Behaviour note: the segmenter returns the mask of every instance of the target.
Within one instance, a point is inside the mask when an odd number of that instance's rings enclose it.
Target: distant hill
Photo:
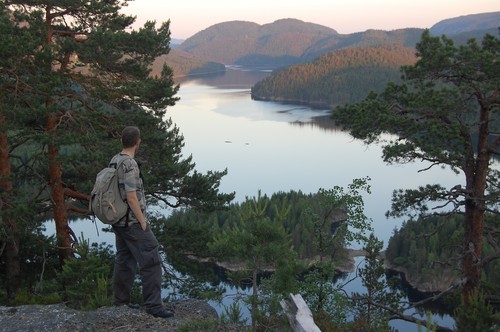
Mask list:
[[[406,47],[414,47],[421,37],[423,29],[411,28],[388,31],[378,30],[368,30],[364,32],[342,35],[333,35],[318,42],[311,46],[307,51],[302,54],[300,62],[308,62],[321,55],[331,51],[352,47],[373,47],[396,44]]]
[[[206,61],[247,66],[259,66],[278,67],[307,62],[321,55],[331,51],[349,47],[368,47],[384,45],[397,44],[407,47],[413,47],[420,39],[423,29],[411,28],[388,31],[370,29],[366,31],[349,34],[340,34],[335,30],[324,26],[289,18],[262,25],[245,21],[230,21],[213,25],[197,33],[176,47]],[[500,11],[491,13],[476,14],[447,19],[437,23],[430,29],[431,33],[437,35],[445,34],[463,43],[470,37],[479,37],[488,32],[494,34],[500,25]]]
[[[487,13],[475,14],[457,17],[443,20],[437,23],[430,28],[430,33],[434,35],[441,35],[445,34],[449,37],[465,33],[469,33],[475,31],[490,31],[498,33],[498,29],[500,28],[500,12]]]
[[[432,26],[430,29],[431,34],[438,36],[445,35],[450,38],[452,38],[457,45],[466,43],[470,38],[481,39],[485,34],[498,35],[500,32],[500,12],[494,12],[490,13],[486,13],[469,15],[452,18],[441,21]]]
[[[184,42],[184,39],[171,39],[170,44],[171,49],[176,48]]]
[[[262,25],[245,21],[230,21],[213,25],[197,33],[184,41],[179,45],[177,40],[172,45],[172,52],[162,60],[172,67],[175,76],[181,76],[193,73],[208,72],[221,68],[222,64],[276,68],[310,62],[324,54],[346,48],[359,47],[363,48],[396,45],[404,47],[414,47],[421,37],[423,29],[412,28],[389,31],[377,30],[370,30],[349,34],[339,34],[336,30],[320,25],[289,18]],[[457,44],[464,43],[470,38],[479,38],[486,33],[497,34],[500,20],[500,12],[470,15],[447,19],[437,23],[430,29],[432,34],[438,35],[445,34],[455,40]]]
[[[217,72],[221,72],[225,70],[225,66],[222,64],[203,60],[194,55],[176,48],[170,50],[168,55],[157,58],[155,60],[152,67],[152,76],[159,75],[165,63],[171,68],[174,74],[174,78],[182,77],[188,75],[192,75],[209,74]]]
[[[319,57],[310,63],[291,66],[282,70],[277,71],[254,85],[251,92],[252,98],[258,100],[265,100],[309,105],[324,108],[331,108],[338,105],[360,101],[367,96],[370,91],[381,92],[385,86],[390,81],[396,82],[400,80],[400,66],[416,63],[415,49],[394,44],[374,47],[352,47],[330,52]]]
[[[333,29],[316,24],[308,23],[295,19],[282,19],[269,24],[261,25],[254,23],[242,21],[236,21],[226,22],[214,25],[198,33],[184,41],[178,48],[206,60],[227,64],[283,66],[299,62],[302,55],[314,44],[337,33]]]

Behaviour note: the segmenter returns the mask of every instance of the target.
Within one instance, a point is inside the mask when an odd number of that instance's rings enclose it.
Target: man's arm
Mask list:
[[[140,224],[142,229],[145,231],[147,227],[146,219],[140,207],[140,204],[137,195],[136,191],[130,191],[126,193],[128,205],[136,217]]]

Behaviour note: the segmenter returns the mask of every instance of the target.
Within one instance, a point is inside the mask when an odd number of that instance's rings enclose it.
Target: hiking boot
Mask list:
[[[149,312],[148,313],[153,316],[155,317],[164,318],[169,318],[174,316],[174,313],[166,309],[162,309],[158,311],[153,313]]]

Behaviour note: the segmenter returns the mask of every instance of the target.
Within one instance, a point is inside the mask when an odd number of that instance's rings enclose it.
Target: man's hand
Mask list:
[[[127,197],[127,201],[130,208],[139,222],[143,231],[146,231],[147,227],[147,223],[144,215],[141,210],[139,201],[137,195],[136,191],[131,191],[126,193]]]

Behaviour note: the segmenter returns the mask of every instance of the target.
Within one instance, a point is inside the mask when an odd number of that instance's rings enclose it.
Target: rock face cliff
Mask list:
[[[153,317],[141,309],[131,309],[126,306],[116,307],[103,307],[93,311],[80,311],[68,308],[64,304],[44,305],[27,305],[15,307],[0,307],[0,330],[5,332],[22,331],[50,332],[109,331],[119,331],[123,332],[140,331],[177,331],[181,326],[201,320],[217,319],[218,315],[214,308],[202,301],[190,299],[191,300],[180,301],[168,304],[167,307],[175,312],[174,317],[166,319]],[[238,331],[227,327],[222,327],[217,331]]]

